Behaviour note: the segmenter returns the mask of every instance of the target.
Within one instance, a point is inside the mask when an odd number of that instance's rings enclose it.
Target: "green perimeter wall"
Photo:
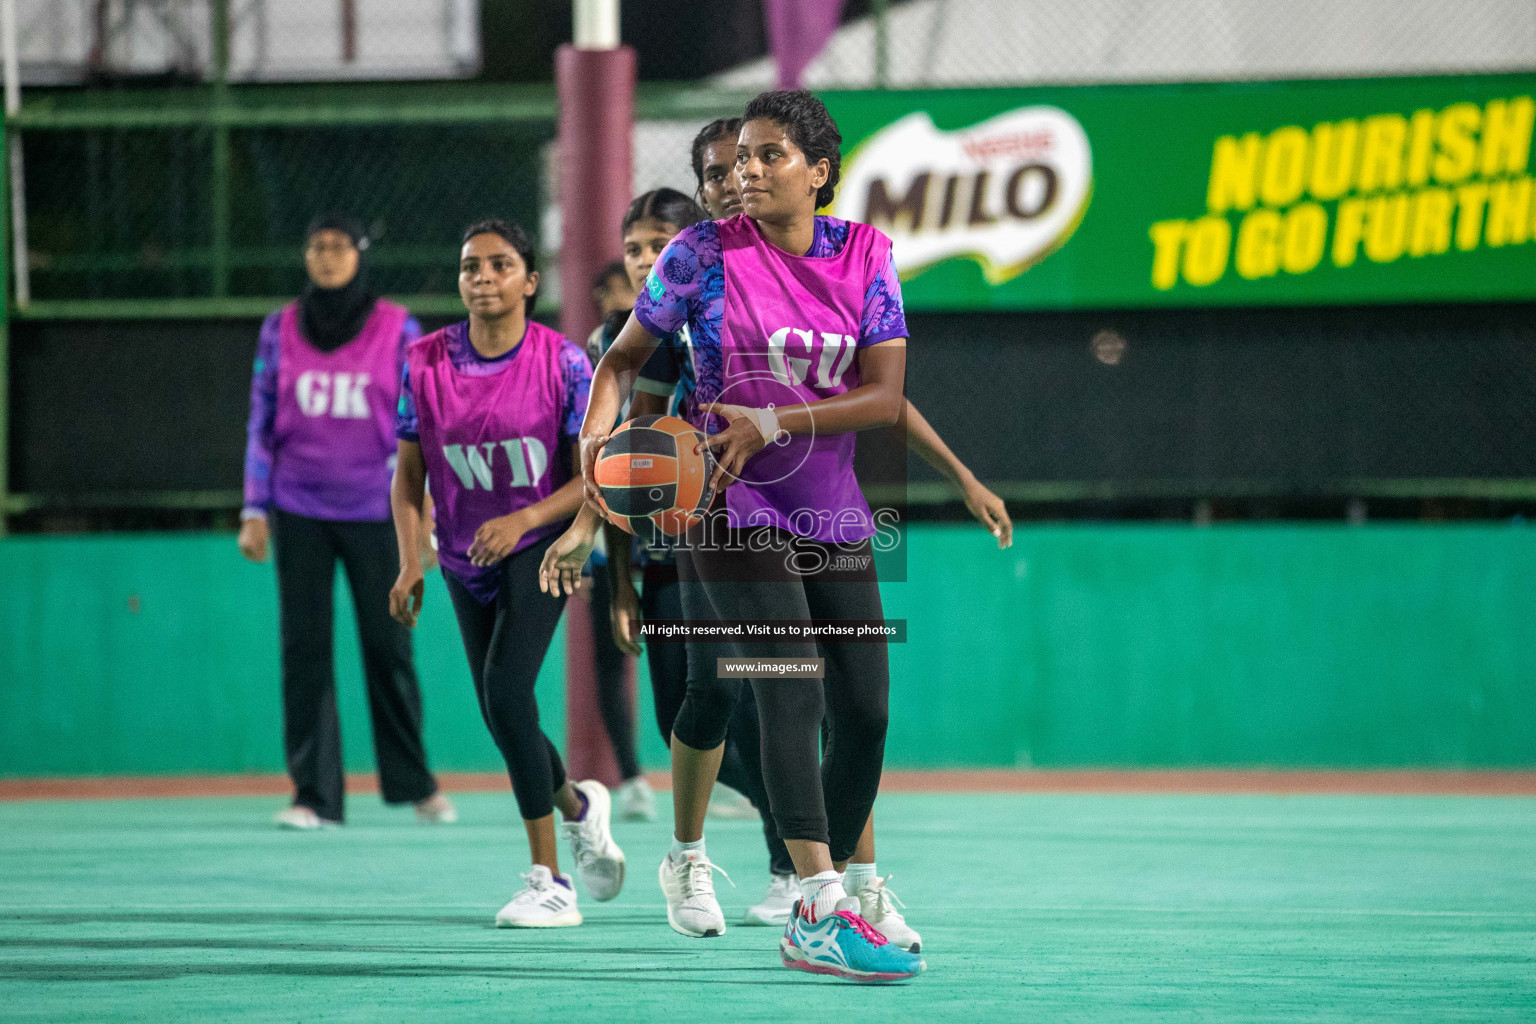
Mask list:
[[[1515,526],[1113,526],[1030,526],[1002,553],[974,526],[919,526],[910,530],[909,582],[885,585],[887,616],[909,620],[909,643],[893,647],[889,766],[1324,766],[1531,767],[1536,756],[1536,531]],[[275,590],[272,568],[242,562],[231,534],[0,539],[0,775],[281,771]],[[480,722],[444,588],[434,575],[416,641],[432,762],[444,770],[496,770],[500,761]],[[338,579],[338,672],[348,765],[360,771],[372,767],[358,657],[344,586]],[[563,742],[562,644],[558,638],[538,686],[547,731]],[[666,767],[642,675],[641,733],[646,766]]]

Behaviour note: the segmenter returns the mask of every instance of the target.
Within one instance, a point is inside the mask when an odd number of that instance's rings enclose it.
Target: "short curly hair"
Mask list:
[[[788,137],[805,155],[810,166],[823,159],[829,160],[830,173],[825,184],[817,190],[816,203],[818,209],[830,205],[840,178],[840,148],[842,139],[836,123],[822,102],[808,90],[772,91],[761,93],[748,103],[742,118],[743,122],[759,119],[771,120],[783,127]]]

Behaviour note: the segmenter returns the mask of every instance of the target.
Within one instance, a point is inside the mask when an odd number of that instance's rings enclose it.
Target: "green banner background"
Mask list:
[[[1536,243],[1513,235],[1497,248],[1480,236],[1476,247],[1465,251],[1453,241],[1446,251],[1376,263],[1361,246],[1351,266],[1335,266],[1332,252],[1342,200],[1421,191],[1437,182],[1357,192],[1320,204],[1327,216],[1327,240],[1320,260],[1311,271],[1244,279],[1229,259],[1223,276],[1201,287],[1183,279],[1163,290],[1153,286],[1152,224],[1173,219],[1194,219],[1206,215],[1214,145],[1221,135],[1269,134],[1290,125],[1310,134],[1316,124],[1395,113],[1407,121],[1419,110],[1439,111],[1466,102],[1484,110],[1490,101],[1536,95],[1536,74],[1513,75],[1300,82],[933,91],[833,92],[824,96],[843,133],[845,160],[876,132],[915,110],[927,112],[939,130],[955,131],[1016,108],[1046,104],[1067,111],[1084,127],[1092,150],[1093,193],[1080,224],[1063,245],[1019,276],[995,286],[987,284],[976,260],[958,256],[903,275],[907,307],[920,310],[1030,309],[1267,304],[1324,304],[1507,300],[1536,298]],[[1463,181],[1440,185],[1454,196],[1457,185],[1528,180],[1531,167],[1484,177],[1480,168]],[[1227,211],[1235,252],[1243,212]],[[1533,234],[1527,210],[1525,239]]]

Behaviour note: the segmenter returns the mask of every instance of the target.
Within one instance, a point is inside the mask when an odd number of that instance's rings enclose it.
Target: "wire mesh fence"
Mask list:
[[[469,221],[494,214],[536,226],[541,212],[538,154],[554,133],[552,120],[507,124],[349,125],[230,129],[227,166],[215,168],[213,127],[31,132],[27,138],[28,245],[33,300],[196,298],[215,296],[278,296],[296,293],[303,281],[301,250],[306,223],[319,212],[344,211],[367,225],[373,244],[369,259],[376,287],[389,294],[453,294],[458,233]],[[219,228],[216,193],[223,188],[226,226]]]
[[[1020,84],[1379,76],[1524,69],[1536,66],[1536,6],[1524,0],[1293,0],[1281,4],[1260,0],[896,0],[844,25],[805,72],[805,83],[812,88],[999,86]],[[771,61],[763,59],[715,77],[717,84],[738,88],[767,88],[775,80]]]
[[[317,210],[343,208],[368,223],[378,243],[372,258],[380,287],[397,294],[451,294],[451,244],[464,221],[490,212],[534,227],[553,258],[560,220],[548,182],[554,106],[541,116],[498,120],[482,111],[460,123],[450,106],[405,123],[386,108],[369,125],[311,115],[287,125],[281,112],[268,117],[221,117],[211,107],[174,125],[20,126],[26,136],[25,199],[32,297],[40,301],[261,296],[291,293],[301,282],[296,250],[305,221]],[[1050,81],[1286,76],[1536,66],[1536,6],[1522,0],[1300,0],[1284,6],[1230,0],[964,0],[908,0],[870,5],[873,13],[844,24],[807,72],[811,86],[948,86]],[[228,80],[370,74],[461,73],[478,61],[475,4],[455,0],[18,0],[23,69],[86,81],[94,74],[171,74],[204,81],[213,75],[215,26],[228,23]],[[725,98],[773,80],[767,60],[719,76],[722,109],[695,117],[648,119],[636,124],[635,193],[664,185],[692,192],[689,141],[708,117],[731,111]],[[356,93],[345,97],[287,96],[286,108],[368,101]]]
[[[219,102],[211,90],[176,90],[174,103],[152,91],[133,94],[125,107],[95,101],[34,108],[12,127],[25,140],[24,189],[31,315],[53,303],[120,300],[143,305],[161,300],[224,300],[291,295],[303,284],[301,249],[305,224],[320,211],[346,212],[368,226],[373,284],[388,295],[435,297],[441,312],[456,312],[455,252],[462,227],[475,219],[496,215],[521,222],[541,243],[546,310],[560,304],[555,102],[547,90],[524,94],[502,87],[413,85],[382,92],[378,86],[301,86],[242,90]],[[634,194],[665,185],[692,193],[691,140],[704,122],[740,109],[740,96],[711,105],[690,101],[689,113],[638,122],[634,132]],[[612,254],[622,251],[615,224]]]
[[[235,81],[252,81],[464,77],[480,68],[479,3],[474,0],[17,0],[18,51],[27,84],[58,84],[128,77],[203,80],[216,76],[216,55],[211,42],[215,24],[228,24],[228,76]]]

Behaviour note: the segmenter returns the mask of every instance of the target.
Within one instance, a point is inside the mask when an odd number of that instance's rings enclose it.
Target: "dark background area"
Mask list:
[[[1454,481],[1536,479],[1536,304],[1492,305],[912,315],[908,395],[982,481],[992,484],[1113,483],[1113,492],[1012,506],[1023,517],[1187,518],[1344,517],[1362,482],[1392,481],[1424,490],[1389,498],[1367,493],[1371,516],[1500,517],[1529,512],[1524,503],[1457,498]],[[105,492],[237,490],[240,482],[257,321],[23,322],[12,325],[12,489],[55,498],[62,507]],[[131,514],[148,525],[222,522],[233,510]],[[1102,361],[1104,331],[1124,340],[1117,365]],[[19,528],[50,529],[49,511],[19,516]],[[913,509],[914,515],[965,515],[953,504]],[[937,481],[931,470],[912,459],[911,481]],[[93,513],[76,511],[68,525],[91,525]],[[900,478],[887,459],[881,478]]]
[[[1198,491],[1205,482],[1249,480],[1309,490],[1337,481],[1366,479],[1531,478],[1536,471],[1536,305],[1502,305],[1191,310],[954,315],[912,314],[908,395],[940,432],[966,446],[965,459],[985,480],[1179,481]],[[1097,359],[1093,338],[1110,330],[1125,340],[1118,366]]]
[[[244,129],[231,132],[232,248],[256,255],[235,266],[228,283],[229,295],[296,295],[306,281],[300,250],[306,225],[317,212],[340,207],[360,220],[378,245],[369,257],[371,281],[388,295],[456,292],[455,249],[462,226],[491,215],[511,218],[536,231],[540,222],[541,148],[554,138],[553,123]],[[212,141],[206,128],[154,131],[101,130],[34,133],[27,138],[29,244],[34,255],[32,284],[36,298],[91,299],[207,296],[210,286],[211,183],[206,164]]]
[[[768,53],[761,0],[624,0],[621,12],[621,38],[637,50],[639,78],[654,81],[699,79]],[[571,0],[482,0],[481,33],[483,52],[483,77],[491,81],[548,82],[553,78],[553,50],[570,39],[572,12]],[[846,0],[842,17],[844,23],[871,13],[869,0]]]

